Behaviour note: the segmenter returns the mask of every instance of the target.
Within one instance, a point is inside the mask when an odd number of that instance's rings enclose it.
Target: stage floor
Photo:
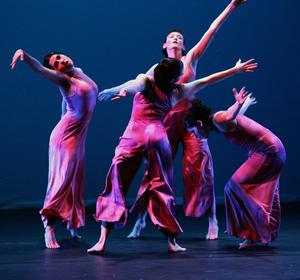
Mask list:
[[[138,240],[128,240],[126,236],[132,227],[135,215],[130,216],[126,229],[113,231],[107,243],[106,252],[99,256],[88,255],[85,250],[97,241],[99,233],[99,225],[92,220],[93,209],[87,209],[87,226],[79,231],[83,238],[79,241],[71,240],[61,224],[57,224],[57,238],[62,248],[55,250],[44,249],[43,241],[43,230],[37,209],[30,209],[4,210],[0,211],[1,228],[0,233],[0,279],[6,280],[15,279],[62,279],[66,280],[71,279],[151,279],[155,280],[162,279],[256,279],[300,279],[300,203],[291,203],[282,205],[282,224],[279,239],[269,247],[257,246],[244,251],[237,251],[238,239],[227,236],[224,232],[225,219],[223,206],[218,206],[218,213],[220,233],[218,241],[206,241],[205,236],[207,228],[206,218],[195,219],[183,217],[182,208],[178,208],[178,218],[185,232],[178,239],[178,243],[187,248],[187,252],[175,254],[167,254],[167,243],[148,218],[148,226],[143,232],[143,237]]]

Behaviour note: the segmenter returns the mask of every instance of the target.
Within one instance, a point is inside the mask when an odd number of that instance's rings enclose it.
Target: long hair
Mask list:
[[[174,80],[177,80],[180,76],[182,72],[183,68],[183,63],[179,60],[172,58],[163,58],[155,68],[154,71],[154,79],[155,83],[159,89],[163,91],[167,94],[171,92],[174,88],[175,84]]]

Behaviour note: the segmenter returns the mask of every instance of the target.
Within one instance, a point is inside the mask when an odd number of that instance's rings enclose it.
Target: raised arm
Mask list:
[[[14,69],[18,60],[23,61],[28,65],[36,72],[48,80],[60,86],[67,87],[70,83],[70,77],[67,75],[62,73],[45,67],[36,59],[31,56],[23,50],[19,48],[15,53],[12,59],[11,68],[12,69]]]
[[[191,64],[195,71],[195,69],[197,65],[198,60],[204,53],[211,42],[215,35],[218,30],[228,17],[235,8],[241,5],[247,1],[245,0],[232,0],[230,3],[223,11],[213,22],[197,44],[187,53],[186,57],[186,61]]]
[[[235,65],[235,66],[224,71],[218,72],[211,75],[194,81],[186,84],[183,84],[182,87],[183,98],[194,98],[195,94],[201,89],[210,84],[212,84],[220,81],[230,77],[236,74],[242,73],[253,72],[254,69],[257,68],[257,63],[254,62],[254,59],[251,59],[245,62],[241,62],[240,58]]]
[[[218,125],[223,126],[230,122],[234,121],[238,115],[243,114],[244,114],[248,107],[257,103],[255,98],[251,96],[251,92],[250,94],[244,87],[238,92],[235,88],[232,90],[234,95],[235,99],[236,102],[225,111],[221,111],[217,112],[214,116],[214,122]]]

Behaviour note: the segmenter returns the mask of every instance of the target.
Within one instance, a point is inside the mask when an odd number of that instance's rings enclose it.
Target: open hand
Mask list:
[[[247,62],[242,62],[240,58],[236,63],[235,68],[237,72],[238,73],[253,72],[255,68],[259,67],[258,66],[258,63],[255,63],[254,60],[256,59],[252,59],[245,61]]]
[[[252,93],[249,93],[244,86],[239,92],[238,92],[236,88],[233,88],[232,92],[233,92],[235,99],[240,105],[242,105],[247,102],[248,105],[249,103],[249,106],[257,103],[255,97],[252,97]]]
[[[126,90],[119,90],[121,91],[117,94],[114,94],[114,97],[110,99],[112,100],[110,101],[114,101],[119,99],[122,98],[126,97],[127,93],[126,94]]]
[[[107,101],[111,99],[114,95],[112,92],[108,92],[105,90],[101,91],[98,95],[98,100],[101,101]]]

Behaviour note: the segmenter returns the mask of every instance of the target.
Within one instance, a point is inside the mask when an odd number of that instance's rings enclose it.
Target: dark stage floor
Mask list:
[[[83,240],[75,241],[69,239],[67,233],[59,223],[57,227],[57,236],[62,248],[57,250],[45,249],[43,243],[43,231],[37,210],[28,209],[24,210],[0,210],[1,227],[0,236],[0,279],[65,279],[198,279],[300,279],[300,204],[293,203],[282,205],[282,225],[279,239],[269,247],[256,246],[245,251],[237,251],[238,240],[224,234],[224,210],[223,206],[218,207],[220,234],[219,241],[208,241],[204,239],[206,231],[206,219],[194,219],[182,217],[182,209],[178,209],[179,220],[184,228],[185,232],[177,241],[187,248],[187,252],[170,255],[166,251],[166,241],[149,220],[147,229],[143,233],[144,237],[139,240],[129,240],[125,238],[129,232],[133,223],[133,217],[131,217],[125,229],[112,232],[107,244],[106,252],[100,256],[91,256],[86,253],[86,249],[96,242],[99,234],[98,225],[94,222],[92,217],[93,209],[87,209],[87,226],[80,231],[83,236]]]

